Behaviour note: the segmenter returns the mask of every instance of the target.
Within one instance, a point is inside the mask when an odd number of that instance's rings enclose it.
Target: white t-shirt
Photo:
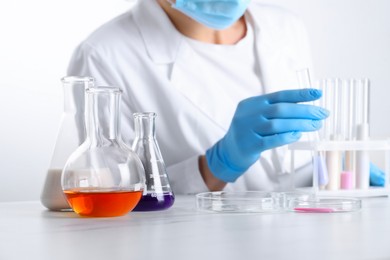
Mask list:
[[[214,81],[219,83],[214,86],[216,91],[226,93],[233,103],[238,104],[239,101],[255,95],[260,95],[264,93],[261,84],[260,75],[258,75],[259,69],[259,64],[256,58],[254,40],[253,26],[248,18],[246,21],[246,35],[240,41],[235,44],[231,45],[213,44],[201,42],[190,38],[186,38],[189,44],[201,59],[207,65],[209,73]]]

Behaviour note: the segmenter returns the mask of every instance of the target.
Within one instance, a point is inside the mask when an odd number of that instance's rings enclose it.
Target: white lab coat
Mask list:
[[[68,75],[91,76],[95,78],[98,85],[120,86],[123,90],[121,111],[122,138],[130,146],[134,135],[134,126],[132,113],[142,111],[152,111],[157,113],[156,126],[157,137],[174,193],[196,193],[208,190],[198,170],[198,157],[225,135],[230,123],[236,106],[226,101],[224,93],[213,93],[207,90],[207,78],[201,78],[207,70],[207,64],[199,64],[196,56],[183,36],[176,30],[155,0],[143,0],[138,2],[134,8],[102,26],[89,36],[75,51],[69,66]],[[305,31],[301,22],[293,15],[282,9],[252,2],[248,10],[248,16],[254,27],[257,57],[260,65],[259,73],[265,92],[272,92],[284,89],[297,87],[295,70],[310,66],[309,50]],[[229,183],[224,190],[271,190],[280,188],[290,166],[285,146],[262,153],[261,159],[234,183]],[[199,82],[195,88],[193,82]],[[231,72],[226,72],[228,78]],[[193,78],[188,77],[192,72]]]

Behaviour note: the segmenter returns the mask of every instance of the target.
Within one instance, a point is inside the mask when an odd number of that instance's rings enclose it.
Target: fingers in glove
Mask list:
[[[254,131],[261,136],[266,136],[284,133],[291,132],[306,132],[315,131],[319,130],[322,126],[322,121],[318,120],[296,119],[271,119],[261,123],[259,125],[255,126]]]
[[[287,132],[289,133],[285,133],[268,136],[264,137],[260,139],[257,145],[263,150],[267,150],[295,142],[299,140],[301,136],[301,132]]]
[[[307,89],[287,90],[271,93],[263,96],[270,104],[279,103],[293,103],[306,102],[313,101],[319,99],[322,95],[322,91],[317,89],[309,88]]]
[[[283,103],[278,103],[276,104],[271,104],[263,111],[263,115],[268,119],[275,119],[279,118],[288,119],[306,119],[319,120],[327,118],[329,115],[329,111],[323,108],[316,106],[303,104]]]

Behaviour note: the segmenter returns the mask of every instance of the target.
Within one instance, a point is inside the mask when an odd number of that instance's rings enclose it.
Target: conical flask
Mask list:
[[[113,87],[98,87],[86,89],[86,139],[82,145],[73,152],[67,161],[62,173],[62,188],[72,209],[81,216],[98,217],[111,217],[124,215],[133,209],[139,201],[145,187],[145,174],[141,160],[122,140],[119,131],[119,110],[121,89]]]
[[[156,137],[155,122],[156,114],[152,112],[147,113],[134,113],[135,127],[135,138],[133,142],[132,149],[137,153],[143,164],[146,176],[146,185],[147,187],[139,203],[134,210],[137,211],[151,211],[167,209],[173,205],[174,201],[174,195],[171,189],[166,171],[165,165],[162,157]]]
[[[65,210],[70,208],[62,191],[61,184],[61,174],[64,166],[71,153],[83,142],[85,137],[84,122],[84,93],[87,88],[92,87],[94,83],[94,79],[90,77],[67,76],[61,79],[63,90],[63,100],[64,108],[61,119],[60,125],[54,150],[41,195],[41,203],[47,208],[51,210]]]

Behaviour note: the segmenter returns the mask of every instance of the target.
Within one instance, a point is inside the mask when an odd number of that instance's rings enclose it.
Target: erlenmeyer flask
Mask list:
[[[119,107],[121,92],[120,88],[110,87],[99,87],[86,89],[86,139],[83,144],[73,152],[67,161],[62,173],[62,188],[72,209],[80,215],[94,217],[110,217],[124,215],[133,209],[139,201],[145,187],[145,175],[141,160],[131,149],[124,144],[119,133]]]
[[[137,154],[141,160],[145,169],[146,177],[146,185],[147,187],[141,200],[134,210],[137,211],[150,211],[167,209],[173,205],[174,201],[174,195],[171,189],[166,171],[165,165],[157,142],[155,128],[155,122],[156,114],[152,112],[148,113],[134,113],[135,127],[135,138],[133,142],[132,148]]]
[[[71,153],[83,142],[85,137],[84,122],[84,95],[85,89],[92,87],[94,83],[94,79],[90,77],[67,76],[61,79],[63,88],[64,99],[64,110],[62,116],[54,150],[41,195],[41,203],[47,208],[51,210],[59,210],[70,209],[70,208],[62,191],[61,184],[61,174],[64,166]]]

